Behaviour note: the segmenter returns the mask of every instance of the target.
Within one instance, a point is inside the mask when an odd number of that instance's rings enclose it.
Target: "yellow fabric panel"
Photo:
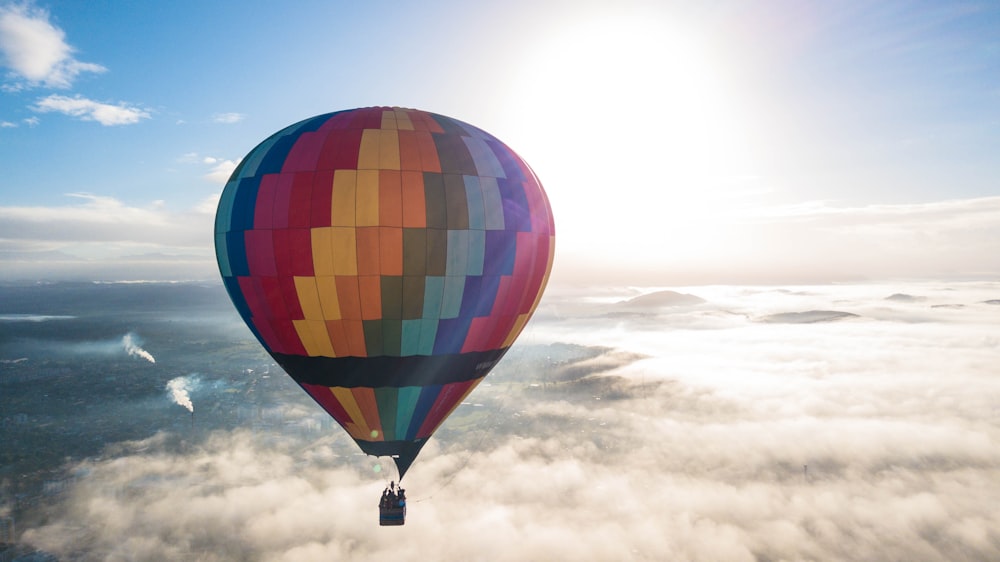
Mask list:
[[[293,277],[300,306],[304,314],[305,319],[314,320],[318,320],[323,319],[323,311],[320,302],[315,277],[303,277],[297,276]]]
[[[355,170],[336,170],[334,174],[331,208],[331,225],[336,226],[355,226],[357,173]]]
[[[400,109],[394,110],[396,118],[396,129],[401,130],[414,130],[413,124],[409,116],[409,113],[404,110]]]
[[[368,426],[356,401],[354,395],[349,388],[339,387],[332,387],[331,390],[337,400],[348,414],[353,422],[360,430],[360,435],[355,436],[352,432],[352,436],[367,440],[371,439],[370,434],[371,430]]]
[[[379,170],[357,170],[356,219],[355,226],[377,226],[379,223]]]
[[[520,333],[530,316],[530,313],[519,314],[512,329],[506,337],[504,341],[503,347],[509,347]]]
[[[331,250],[333,262],[332,270],[334,275],[345,275],[352,276],[357,275],[357,250],[356,229],[349,227],[334,227],[330,229],[331,233]]]
[[[334,276],[318,276],[316,279],[316,285],[319,295],[319,300],[322,307],[323,317],[326,320],[336,320],[341,318],[339,303],[337,296],[336,284]]]
[[[330,276],[334,274],[332,249],[331,240],[332,228],[324,227],[311,229],[311,234],[312,256],[314,268],[314,272],[316,276]]]
[[[308,324],[310,320],[293,320],[293,325],[300,340],[308,355],[313,356],[312,351],[316,347],[313,341],[313,336]]]
[[[379,150],[381,131],[378,129],[364,129],[362,135],[358,159],[358,170],[376,170],[379,166]]]
[[[379,157],[379,169],[400,170],[400,165],[399,139],[397,130],[384,130],[380,132]]]
[[[335,355],[328,331],[324,320],[306,320],[313,337],[313,342],[315,346],[315,350],[306,349],[310,356],[319,356],[334,357]]]

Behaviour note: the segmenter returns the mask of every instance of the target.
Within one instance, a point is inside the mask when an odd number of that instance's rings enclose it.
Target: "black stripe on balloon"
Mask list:
[[[372,388],[440,385],[473,380],[485,376],[506,352],[508,347],[496,350],[427,356],[390,357],[386,356],[366,357],[313,357],[272,352],[272,357],[296,382],[331,387],[368,387]]]

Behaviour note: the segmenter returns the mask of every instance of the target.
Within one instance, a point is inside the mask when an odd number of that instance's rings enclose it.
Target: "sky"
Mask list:
[[[1000,8],[994,2],[713,2],[512,0],[504,2],[254,2],[88,3],[0,1],[0,280],[168,280],[216,278],[211,230],[217,198],[234,165],[259,142],[282,127],[322,112],[376,105],[411,107],[448,115],[487,130],[508,144],[534,168],[549,194],[557,227],[557,256],[551,282],[566,285],[647,285],[856,281],[905,278],[995,278],[1000,268],[1000,104]]]
[[[781,287],[696,286],[682,290],[698,299],[680,305],[676,293],[658,293],[656,307],[636,288],[546,299],[517,345],[427,444],[405,478],[409,507],[404,527],[378,527],[376,503],[385,481],[375,458],[367,457],[289,380],[283,378],[295,396],[247,415],[239,425],[197,434],[198,423],[237,413],[214,410],[212,394],[236,391],[215,367],[162,384],[173,365],[158,329],[108,340],[107,358],[157,381],[158,408],[173,408],[162,428],[149,438],[109,444],[99,456],[69,462],[55,492],[41,502],[48,516],[18,522],[22,542],[69,560],[319,561],[324,560],[621,560],[625,561],[896,560],[933,561],[1000,559],[1000,408],[1000,344],[995,330],[1000,282],[897,282]],[[57,340],[23,353],[25,366],[53,352]],[[208,323],[232,339],[236,319],[219,317]],[[206,319],[177,318],[170,324],[180,332]],[[125,337],[146,354],[127,355]],[[189,405],[199,421],[189,424]]]

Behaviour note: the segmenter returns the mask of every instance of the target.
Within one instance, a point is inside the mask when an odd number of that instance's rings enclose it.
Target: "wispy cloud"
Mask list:
[[[151,117],[149,112],[133,105],[122,102],[111,104],[95,101],[78,95],[73,97],[57,95],[52,95],[39,99],[32,108],[35,111],[44,113],[51,112],[62,113],[86,121],[95,121],[105,126],[125,125],[138,123],[141,119],[147,119]]]
[[[40,85],[51,88],[69,88],[80,74],[105,72],[106,68],[98,64],[79,61],[73,56],[74,48],[66,42],[65,32],[50,22],[48,12],[25,4],[0,5],[0,52],[4,64],[16,78],[23,80],[30,86]],[[15,84],[13,88],[22,87]]]
[[[116,198],[86,193],[66,194],[79,203],[59,206],[0,206],[0,262],[3,272],[0,277],[39,276],[51,275],[55,278],[90,276],[94,279],[135,278],[190,278],[192,271],[200,272],[199,277],[207,277],[212,271],[212,242],[210,234],[214,207],[203,205],[190,209],[172,210],[161,202],[153,202],[145,206],[130,205]]]
[[[232,124],[237,123],[245,119],[245,114],[234,112],[227,112],[225,113],[217,113],[212,116],[212,121],[216,123],[225,124]]]

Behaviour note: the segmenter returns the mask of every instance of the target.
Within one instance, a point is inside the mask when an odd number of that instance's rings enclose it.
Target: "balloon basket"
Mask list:
[[[380,526],[401,526],[405,524],[406,509],[405,504],[404,506],[392,507],[380,507],[379,522]]]

